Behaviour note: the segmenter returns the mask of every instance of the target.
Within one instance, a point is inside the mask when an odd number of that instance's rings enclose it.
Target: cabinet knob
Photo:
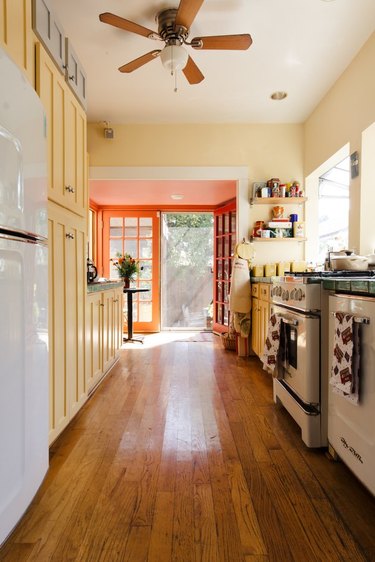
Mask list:
[[[72,233],[66,233],[66,238],[69,239],[74,239],[74,234]]]
[[[65,190],[69,192],[70,193],[74,193],[75,191],[75,190],[72,186],[68,185],[66,187],[65,185]]]
[[[105,306],[104,303],[99,303],[100,308],[101,307],[104,307]]]

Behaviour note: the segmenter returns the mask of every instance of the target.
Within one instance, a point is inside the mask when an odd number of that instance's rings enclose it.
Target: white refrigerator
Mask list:
[[[0,48],[0,546],[7,537],[28,507],[39,487],[48,469],[48,287],[46,134],[45,114],[39,98],[20,70]]]

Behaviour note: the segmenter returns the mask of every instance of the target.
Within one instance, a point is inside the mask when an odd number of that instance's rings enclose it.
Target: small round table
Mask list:
[[[143,292],[147,292],[151,289],[143,288],[134,288],[124,288],[123,291],[127,296],[127,338],[124,337],[123,340],[125,342],[134,342],[143,343],[143,337],[141,336],[137,338],[133,338],[133,294]]]

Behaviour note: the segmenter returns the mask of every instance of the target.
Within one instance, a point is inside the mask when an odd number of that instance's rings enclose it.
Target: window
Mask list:
[[[349,203],[350,162],[350,158],[348,157],[325,173],[319,179],[319,254],[318,263],[323,263],[328,251],[336,251],[348,248]]]

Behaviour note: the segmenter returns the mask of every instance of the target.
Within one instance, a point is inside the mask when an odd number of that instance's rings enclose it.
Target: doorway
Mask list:
[[[161,326],[163,330],[190,329],[199,330],[212,328],[213,292],[213,238],[214,218],[212,212],[163,212],[161,219],[162,223],[161,240]]]

